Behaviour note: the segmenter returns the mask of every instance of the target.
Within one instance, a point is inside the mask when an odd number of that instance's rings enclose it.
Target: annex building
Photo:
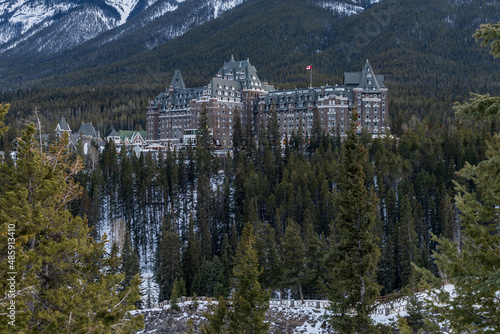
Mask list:
[[[343,85],[279,91],[259,79],[256,68],[247,60],[235,61],[232,56],[230,61],[225,63],[205,87],[187,88],[179,70],[175,71],[171,84],[165,92],[161,92],[147,107],[147,134],[146,139],[149,144],[155,144],[169,149],[195,143],[199,115],[203,108],[207,110],[210,128],[214,139],[214,144],[221,149],[230,149],[232,145],[232,136],[233,118],[235,113],[239,113],[243,128],[250,126],[254,134],[267,125],[270,109],[275,108],[277,112],[278,123],[283,137],[302,130],[304,136],[311,133],[314,108],[318,109],[322,121],[323,129],[326,133],[344,135],[349,128],[349,115],[356,106],[359,115],[357,131],[364,129],[373,135],[388,133],[389,129],[388,98],[388,90],[384,83],[384,75],[375,75],[368,60],[360,72],[345,72]]]

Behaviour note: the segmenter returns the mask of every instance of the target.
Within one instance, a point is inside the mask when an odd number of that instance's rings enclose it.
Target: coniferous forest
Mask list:
[[[455,284],[460,299],[438,294],[434,306],[426,307],[438,320],[426,324],[428,330],[440,331],[438,325],[447,324],[452,331],[478,330],[494,333],[498,328],[498,286],[499,236],[498,232],[499,156],[498,121],[500,99],[486,95],[473,95],[469,102],[455,106],[459,121],[440,124],[409,119],[398,135],[373,138],[368,133],[350,131],[345,139],[323,133],[319,124],[314,124],[311,136],[293,134],[282,143],[275,110],[271,113],[268,127],[255,134],[234,116],[233,152],[227,157],[216,156],[205,113],[201,116],[196,148],[161,152],[157,159],[150,153],[119,152],[111,140],[102,153],[84,154],[82,148],[67,153],[67,139],[55,140],[47,147],[37,146],[35,126],[28,126],[19,142],[19,158],[14,163],[7,154],[1,166],[0,209],[2,247],[8,249],[11,223],[16,225],[17,272],[22,273],[22,284],[18,285],[19,299],[24,301],[19,318],[26,332],[48,332],[60,329],[104,332],[118,328],[127,333],[141,328],[141,318],[126,313],[134,308],[151,307],[156,300],[171,300],[173,306],[181,295],[215,296],[222,298],[206,332],[263,333],[268,329],[262,320],[271,295],[299,299],[330,299],[333,315],[329,321],[338,333],[374,333],[370,317],[376,297],[414,288],[417,280],[436,283],[448,278]],[[475,35],[498,57],[500,25],[484,25]],[[104,247],[111,223],[124,220],[126,230],[120,252],[116,244]],[[150,286],[139,291],[139,273],[151,273],[158,291]],[[451,312],[441,310],[441,303],[452,303]],[[7,268],[9,258],[2,252],[2,264]],[[0,109],[1,122],[7,108]],[[358,119],[354,109],[350,118]],[[4,290],[9,282],[2,280]],[[224,304],[227,297],[233,304]]]

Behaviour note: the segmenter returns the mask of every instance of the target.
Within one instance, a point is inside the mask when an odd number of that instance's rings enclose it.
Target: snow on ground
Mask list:
[[[332,329],[328,323],[331,312],[324,308],[296,306],[300,303],[297,300],[294,307],[286,305],[271,305],[266,315],[266,320],[270,325],[270,333],[302,333],[321,334],[332,333]],[[172,310],[169,305],[163,307],[137,311],[133,311],[132,314],[143,314],[145,317],[146,328],[140,333],[149,333],[162,332],[166,330],[173,332],[184,332],[188,330],[188,320],[192,319],[192,325],[194,330],[199,330],[206,321],[204,313],[214,308],[217,302],[205,301],[200,299],[197,306],[191,301],[179,303],[181,311],[177,312]],[[400,299],[380,305],[372,318],[376,323],[396,327],[398,317],[404,317],[408,316],[406,309],[406,298],[400,298]],[[417,293],[418,299],[422,301],[430,295],[426,292]],[[454,289],[452,284],[446,284],[443,289],[452,294]]]

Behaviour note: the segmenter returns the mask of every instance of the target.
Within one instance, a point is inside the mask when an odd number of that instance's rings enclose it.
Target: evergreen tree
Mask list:
[[[314,230],[312,219],[308,213],[306,213],[306,218],[302,229],[303,231],[303,237],[304,245],[306,250],[305,255],[305,263],[307,266],[307,280],[310,285],[310,289],[311,293],[323,296],[326,292],[324,288],[325,287],[324,282],[326,278],[325,267],[326,263],[325,259],[328,252],[328,248],[323,235],[318,235]]]
[[[269,327],[268,323],[264,322],[266,312],[269,307],[269,302],[270,294],[262,289],[258,281],[258,279],[262,272],[259,268],[257,254],[254,248],[255,238],[251,224],[247,223],[244,228],[242,237],[238,245],[238,249],[235,260],[235,265],[233,273],[233,285],[234,289],[231,298],[231,308],[228,315],[229,319],[229,332],[234,333],[251,333],[255,334],[262,333],[266,333]]]
[[[413,270],[412,263],[417,262],[418,251],[417,246],[417,234],[415,230],[415,223],[412,214],[412,210],[409,196],[405,194],[401,202],[399,226],[399,231],[398,235],[400,239],[398,242],[400,246],[400,252],[399,256],[400,260],[400,277],[402,286],[405,286],[410,280],[411,274]]]
[[[201,257],[201,251],[198,239],[194,231],[194,223],[191,215],[189,221],[187,237],[187,242],[186,246],[182,255],[182,264],[183,276],[186,286],[187,291],[187,295],[191,295],[193,283],[195,276],[202,264]]]
[[[135,308],[133,304],[139,299],[139,279],[133,280],[125,291],[120,290],[124,275],[115,273],[116,258],[110,259],[105,253],[106,235],[100,243],[89,237],[90,231],[83,219],[73,216],[67,209],[68,203],[79,195],[81,189],[72,180],[81,167],[81,160],[71,162],[67,150],[68,136],[50,148],[48,152],[41,152],[34,139],[35,127],[29,124],[19,144],[19,153],[15,168],[2,164],[0,168],[1,178],[7,182],[0,192],[0,247],[1,291],[9,291],[8,272],[16,272],[14,293],[0,302],[1,313],[8,314],[10,305],[15,304],[15,328],[7,323],[12,320],[4,316],[0,321],[0,331],[5,333],[15,331],[26,333],[77,332],[108,332],[115,330],[134,332],[142,327],[142,316],[132,316],[127,312]],[[16,258],[7,258],[8,249],[16,251]]]
[[[140,268],[139,259],[136,250],[133,248],[131,240],[129,231],[127,229],[125,236],[123,247],[121,254],[122,264],[122,270],[125,275],[123,283],[123,287],[125,288],[129,287],[133,279],[136,275],[140,275]]]
[[[197,189],[196,222],[197,231],[201,236],[201,245],[205,251],[201,254],[203,258],[208,260],[213,254],[214,250],[212,246],[211,230],[212,224],[212,203],[211,192],[212,160],[213,139],[210,132],[207,106],[204,106],[201,112],[198,126],[199,132],[197,136],[196,157],[196,162],[198,169]]]
[[[496,118],[500,116],[500,97],[490,96],[489,94],[483,95],[471,93],[472,97],[469,102],[462,105],[458,105],[454,107],[459,116],[463,119],[470,118],[483,119],[492,118]],[[481,40],[481,45],[486,47],[491,46],[490,53],[496,58],[500,57],[500,23],[494,24],[484,24],[478,29],[474,35],[477,41]]]
[[[6,132],[8,129],[9,128],[5,126],[3,121],[4,121],[5,116],[7,113],[10,105],[9,104],[1,105],[0,103],[0,136],[2,136],[4,132]]]
[[[183,279],[182,278],[178,279],[176,278],[173,285],[170,300],[171,309],[177,311],[181,310],[180,309],[180,308],[177,303],[178,303],[178,299],[181,297],[186,296],[186,287]]]
[[[256,238],[255,247],[259,261],[259,265],[263,270],[266,273],[259,278],[264,288],[276,288],[280,284],[278,284],[281,279],[281,268],[277,243],[274,230],[269,223],[264,223],[259,221],[255,225],[255,232]]]
[[[174,282],[181,274],[180,251],[181,248],[180,241],[178,234],[172,227],[170,223],[170,219],[165,218],[162,225],[162,229],[158,244],[156,256],[155,279],[159,287],[159,300],[161,301],[169,299]]]
[[[283,269],[282,282],[283,286],[288,287],[296,286],[299,292],[299,296],[302,302],[304,300],[303,285],[306,282],[309,271],[306,265],[306,249],[302,239],[300,226],[293,220],[289,219],[281,244],[282,251],[281,252],[283,263]]]
[[[312,154],[320,145],[321,139],[323,136],[323,129],[322,125],[323,123],[321,119],[321,114],[318,108],[316,106],[313,110],[313,123],[311,133],[309,148],[309,154]]]
[[[438,244],[437,251],[434,255],[436,264],[443,278],[449,279],[454,285],[453,295],[442,287],[433,291],[425,304],[432,314],[428,321],[438,324],[453,332],[496,333],[500,332],[500,314],[498,304],[498,292],[500,288],[500,225],[498,217],[500,213],[498,205],[500,201],[500,135],[495,135],[487,150],[487,159],[474,166],[467,163],[458,174],[475,186],[471,191],[467,186],[457,184],[458,194],[455,199],[457,208],[459,209],[462,228],[462,244],[458,245],[446,238],[432,237]],[[500,97],[495,97],[474,95],[470,102],[455,108],[459,116],[464,119],[471,118],[481,119],[500,116]],[[500,24],[488,24],[483,26],[476,32],[475,37],[483,40],[482,45],[487,46],[491,42],[492,54],[496,57],[500,57]],[[418,268],[426,280],[439,283],[440,279],[435,277],[427,270]]]
[[[204,314],[208,321],[208,323],[202,326],[201,331],[204,334],[219,334],[228,333],[227,328],[227,303],[223,296],[219,297],[217,305],[214,310],[213,314],[207,313]]]
[[[236,110],[234,110],[233,113],[234,114],[233,121],[233,154],[236,158],[237,157],[240,150],[245,148],[244,137],[243,130],[241,122],[240,113]]]
[[[117,243],[113,242],[111,249],[111,251],[109,257],[109,264],[110,266],[109,273],[114,274],[119,273],[121,270],[121,258],[119,252],[119,247]]]
[[[337,181],[339,192],[337,199],[338,214],[335,219],[332,229],[335,232],[331,239],[330,263],[331,267],[331,274],[328,295],[331,305],[332,315],[331,322],[334,328],[340,333],[369,333],[373,331],[370,315],[374,307],[374,303],[379,294],[380,288],[375,281],[375,271],[380,254],[375,238],[372,233],[377,213],[377,200],[374,194],[365,188],[365,175],[363,171],[363,166],[367,158],[367,153],[356,134],[356,121],[351,121],[350,128],[346,139],[343,143],[339,177]],[[357,119],[357,114],[353,113],[353,120]]]

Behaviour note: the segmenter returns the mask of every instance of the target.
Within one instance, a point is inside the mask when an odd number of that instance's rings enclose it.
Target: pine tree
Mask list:
[[[201,331],[204,334],[219,334],[228,333],[227,328],[227,303],[223,296],[219,297],[217,305],[214,310],[212,314],[207,312],[203,315],[208,319],[208,323],[202,326]]]
[[[243,129],[242,127],[240,115],[238,111],[234,109],[233,114],[234,114],[233,121],[233,154],[236,158],[237,157],[240,150],[245,148]]]
[[[455,199],[457,208],[459,209],[462,229],[462,242],[460,246],[446,238],[433,237],[433,241],[438,243],[437,252],[433,255],[437,266],[443,278],[449,279],[454,285],[453,295],[442,287],[432,291],[425,305],[432,314],[428,321],[445,327],[452,332],[487,333],[500,333],[500,310],[498,306],[498,292],[500,288],[500,222],[499,218],[500,188],[500,135],[495,135],[487,150],[487,159],[474,166],[466,163],[458,175],[475,185],[472,191],[465,185],[456,184],[459,192]],[[481,119],[500,116],[500,97],[495,97],[474,95],[470,102],[454,108],[462,119],[472,118]],[[491,41],[492,53],[495,57],[500,57],[500,24],[484,25],[476,32],[475,37],[483,40],[482,45],[487,46]],[[417,268],[428,281],[439,283],[440,279],[433,276],[428,270]]]
[[[119,273],[121,270],[121,258],[119,252],[119,247],[117,243],[113,242],[110,253],[109,258],[109,264],[110,266],[109,273],[114,274]]]
[[[127,312],[135,308],[133,304],[139,299],[139,280],[134,280],[124,292],[120,288],[124,275],[114,273],[117,259],[110,259],[105,253],[106,235],[100,243],[89,237],[90,231],[83,219],[73,216],[67,209],[68,203],[79,195],[81,189],[72,180],[81,167],[81,160],[72,161],[67,151],[67,136],[50,148],[48,152],[41,152],[34,139],[35,127],[29,124],[19,144],[19,153],[15,168],[0,165],[0,177],[6,181],[6,186],[0,190],[0,247],[1,291],[8,291],[7,272],[17,272],[15,279],[16,287],[14,296],[8,296],[0,302],[1,314],[9,313],[7,308],[14,301],[16,308],[15,327],[10,326],[5,316],[0,319],[0,332],[16,331],[25,333],[54,332],[108,332],[115,330],[134,332],[142,327],[142,316],[132,316]],[[14,259],[6,258],[8,246],[17,253]]]
[[[162,229],[158,244],[156,256],[155,279],[159,287],[159,300],[162,301],[170,298],[171,292],[175,279],[181,276],[180,249],[181,249],[180,240],[177,232],[172,227],[170,223],[170,219],[165,218],[162,225]]]
[[[171,309],[177,311],[181,310],[180,309],[180,308],[177,303],[178,303],[178,299],[181,297],[186,296],[186,287],[183,279],[182,278],[178,279],[176,278],[173,285],[170,300]]]
[[[323,136],[323,130],[321,117],[319,109],[316,106],[313,111],[313,123],[311,133],[309,149],[309,154],[313,154],[316,149],[320,146],[321,139]]]
[[[203,258],[208,260],[213,254],[211,234],[212,217],[211,194],[211,184],[210,182],[212,174],[212,157],[211,152],[213,148],[213,139],[210,133],[207,107],[205,105],[201,112],[198,126],[199,132],[197,136],[196,157],[196,161],[198,169],[197,189],[196,222],[197,231],[201,236],[201,245],[205,251],[201,254]]]
[[[256,249],[260,267],[264,270],[265,274],[260,277],[260,281],[264,288],[276,288],[280,284],[278,284],[281,279],[281,268],[278,249],[274,230],[269,223],[264,223],[259,221],[255,225],[255,233],[256,237],[255,248]]]
[[[187,295],[191,295],[194,278],[202,263],[201,258],[201,251],[198,239],[194,231],[194,223],[191,215],[189,221],[187,237],[187,243],[184,251],[182,255],[182,265],[183,277],[186,285],[187,291]]]
[[[426,304],[433,317],[428,319],[436,324],[441,323],[453,332],[469,332],[496,333],[500,331],[500,312],[498,306],[499,277],[500,256],[499,213],[498,204],[500,200],[500,179],[498,171],[500,170],[500,136],[495,136],[487,152],[488,159],[474,166],[468,164],[460,171],[459,175],[474,183],[476,190],[471,192],[464,185],[457,185],[459,193],[456,197],[456,204],[461,213],[462,239],[461,247],[447,238],[439,238],[434,235],[432,240],[438,243],[437,251],[433,256],[442,278],[449,279],[454,285],[454,291],[453,295],[442,287],[433,291]],[[431,272],[422,268],[417,268],[428,282],[440,283],[440,279],[433,276]]]
[[[7,113],[10,105],[9,104],[1,105],[0,103],[0,136],[2,136],[2,134],[8,130],[8,127],[5,126],[3,121],[4,121],[5,116]]]
[[[400,260],[400,276],[402,287],[409,283],[413,268],[411,264],[417,262],[418,251],[417,246],[417,234],[415,230],[415,224],[411,210],[412,210],[409,197],[406,193],[401,200],[399,227],[399,238],[398,242],[400,246],[400,252],[399,256]]]
[[[127,229],[125,236],[123,247],[121,254],[122,260],[122,269],[125,275],[123,283],[124,287],[129,287],[134,276],[140,273],[140,269],[139,260],[136,250],[133,248],[131,240],[129,231]]]
[[[377,212],[377,200],[374,194],[365,188],[365,175],[363,171],[363,166],[367,158],[367,153],[356,134],[356,123],[352,120],[347,138],[343,143],[339,177],[337,181],[340,192],[337,197],[338,212],[332,228],[334,234],[331,239],[330,263],[331,267],[331,275],[328,296],[331,303],[332,316],[331,321],[334,328],[340,333],[370,333],[373,328],[370,315],[374,307],[374,303],[379,294],[380,287],[375,280],[375,270],[380,254],[375,238],[371,230],[374,226]],[[357,114],[353,113],[353,120],[357,120]]]
[[[300,300],[304,301],[303,284],[307,281],[309,272],[306,266],[306,249],[302,239],[300,226],[293,220],[289,219],[281,244],[282,265],[283,267],[282,284],[286,287],[290,287],[294,286],[298,288]]]
[[[233,273],[233,285],[234,289],[231,298],[231,308],[229,311],[229,332],[234,333],[251,333],[255,334],[262,333],[266,333],[269,327],[268,323],[264,322],[266,312],[269,307],[269,302],[270,294],[262,289],[258,281],[258,279],[262,272],[259,268],[257,254],[254,248],[255,238],[251,224],[247,223],[244,228],[242,237],[238,245],[238,249],[235,260],[235,265]]]

